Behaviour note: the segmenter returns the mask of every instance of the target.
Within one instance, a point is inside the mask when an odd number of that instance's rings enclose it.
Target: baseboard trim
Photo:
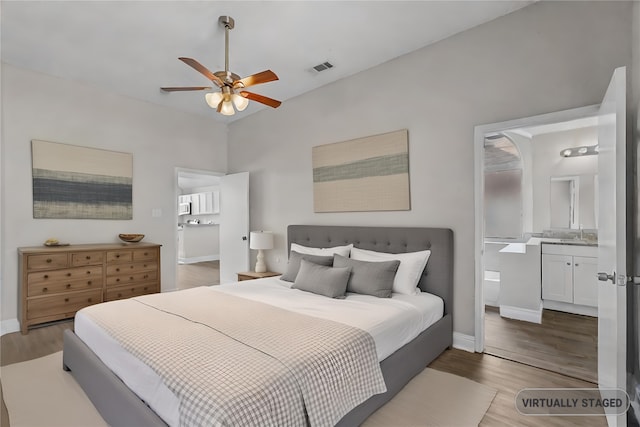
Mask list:
[[[463,350],[469,352],[475,352],[475,337],[471,335],[468,335],[456,332],[453,332],[453,347],[457,349]]]
[[[8,333],[11,333],[16,332],[20,330],[20,325],[16,317],[12,319],[9,319],[0,321],[0,335],[4,335]]]
[[[179,258],[178,260],[178,264],[189,264],[203,262],[212,261],[216,261],[220,259],[220,255],[206,255],[208,256],[204,256],[185,258]]]
[[[540,324],[542,320],[542,304],[538,310],[527,309],[518,307],[500,305],[500,316],[503,317],[519,320]]]
[[[598,317],[598,308],[596,307],[586,306],[555,301],[549,300],[543,300],[543,305],[545,309],[555,310],[560,311],[568,312],[574,314],[584,315],[594,317]]]

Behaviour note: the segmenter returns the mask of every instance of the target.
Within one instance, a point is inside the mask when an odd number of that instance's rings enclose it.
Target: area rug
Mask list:
[[[8,410],[11,427],[99,427],[108,426],[70,374],[62,370],[62,351],[45,357],[2,367],[0,373],[2,392]],[[497,391],[486,386],[458,376],[427,368],[404,387],[402,391],[383,407],[366,420],[363,427],[444,426],[477,426],[488,409]]]
[[[363,423],[361,427],[427,427],[461,427],[478,426],[491,404],[497,392],[495,389],[462,377],[429,368],[427,368],[409,382],[394,398],[372,415]]]

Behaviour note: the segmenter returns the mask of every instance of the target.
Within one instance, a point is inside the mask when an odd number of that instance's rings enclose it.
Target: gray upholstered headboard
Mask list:
[[[289,225],[288,230],[288,248],[294,243],[310,247],[330,247],[353,243],[355,247],[382,252],[393,253],[403,253],[431,249],[431,255],[419,283],[421,290],[440,296],[445,301],[445,314],[451,314],[453,306],[453,233],[451,229],[439,228],[395,227],[326,226],[317,225]]]

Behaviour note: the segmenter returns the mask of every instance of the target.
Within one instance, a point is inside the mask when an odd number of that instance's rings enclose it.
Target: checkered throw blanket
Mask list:
[[[299,314],[272,306],[204,288],[197,288],[178,292],[152,295],[91,306],[83,312],[104,329],[128,351],[153,369],[180,401],[180,421],[182,426],[333,426],[348,412],[373,395],[387,391],[377,359],[373,338],[365,331],[339,323]]]

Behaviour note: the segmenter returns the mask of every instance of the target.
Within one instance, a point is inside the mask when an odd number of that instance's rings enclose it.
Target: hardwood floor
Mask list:
[[[556,372],[597,384],[597,318],[549,310],[543,310],[542,324],[520,321],[501,317],[497,308],[487,307],[485,311],[485,349],[486,353]]]
[[[480,425],[484,427],[493,426],[584,426],[605,427],[607,422],[601,417],[528,417],[519,414],[514,405],[514,399],[519,390],[530,387],[594,387],[594,385],[580,380],[486,354],[470,353],[450,348],[430,364],[432,368],[462,376],[497,389],[498,393]],[[1,354],[0,365],[4,365],[29,360],[62,350],[62,335],[64,330],[73,327],[72,320],[32,330],[26,335],[22,335],[18,332],[4,335],[0,340]],[[2,401],[2,415],[0,425],[4,427],[10,426],[4,401]]]
[[[190,264],[178,264],[177,269],[177,289],[186,289],[201,286],[205,286],[216,285],[220,283],[219,261],[209,261]]]

